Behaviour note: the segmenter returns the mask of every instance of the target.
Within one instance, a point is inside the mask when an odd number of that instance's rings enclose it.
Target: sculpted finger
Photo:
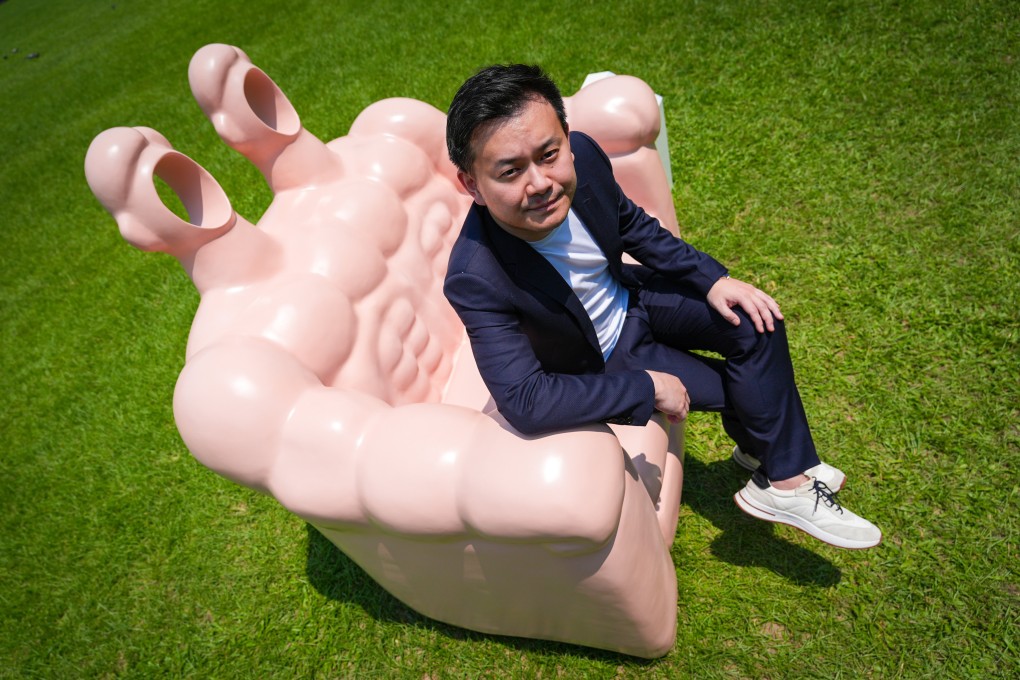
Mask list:
[[[194,253],[199,247],[221,236],[234,227],[239,220],[222,188],[208,172],[190,158],[173,149],[165,137],[155,130],[144,127],[117,127],[101,132],[93,141],[86,156],[85,174],[93,193],[116,220],[124,238],[141,250],[166,252],[178,257],[184,257]],[[173,191],[188,214],[186,221],[167,207],[155,188],[157,177]]]
[[[340,158],[328,150],[323,143],[303,128],[298,114],[280,88],[237,47],[213,43],[198,50],[189,64],[189,81],[196,100],[223,140],[257,166],[275,192],[337,178],[342,174]]]

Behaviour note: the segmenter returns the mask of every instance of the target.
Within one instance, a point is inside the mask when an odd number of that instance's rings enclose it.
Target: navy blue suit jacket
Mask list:
[[[529,434],[574,427],[598,421],[644,425],[654,411],[654,392],[651,379],[643,369],[607,372],[594,327],[579,299],[555,269],[526,242],[506,232],[493,221],[486,207],[473,205],[451,253],[444,291],[466,327],[479,371],[501,413],[516,429]],[[609,159],[590,137],[573,131],[570,138],[578,184],[572,206],[606,256],[610,271],[627,289],[636,290],[653,271],[691,286],[705,295],[726,270],[720,263],[674,236],[625,196],[615,181]],[[626,265],[621,259],[625,251],[644,266]]]

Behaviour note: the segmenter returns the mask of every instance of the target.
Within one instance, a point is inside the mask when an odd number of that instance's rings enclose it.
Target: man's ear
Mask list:
[[[481,206],[485,206],[485,202],[478,189],[476,180],[469,174],[462,170],[458,170],[457,175],[458,180],[467,192],[473,198],[475,203]]]

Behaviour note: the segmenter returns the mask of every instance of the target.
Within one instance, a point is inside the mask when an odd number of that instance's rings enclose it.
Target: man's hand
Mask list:
[[[686,388],[678,378],[670,374],[651,370],[647,370],[648,375],[652,378],[655,394],[655,408],[665,414],[670,422],[675,424],[684,420],[689,410],[690,400]]]
[[[757,331],[762,334],[766,329],[770,332],[775,330],[774,319],[783,320],[784,318],[776,301],[770,296],[752,285],[733,278],[726,277],[718,280],[708,292],[707,297],[709,304],[734,326],[741,324],[739,316],[731,309],[738,306],[745,311],[753,322]]]

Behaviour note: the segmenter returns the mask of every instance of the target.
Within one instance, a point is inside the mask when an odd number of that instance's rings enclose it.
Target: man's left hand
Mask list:
[[[770,332],[775,330],[774,319],[783,320],[783,316],[777,303],[772,297],[752,285],[736,279],[726,277],[718,280],[707,293],[708,303],[727,320],[734,325],[740,325],[740,317],[731,309],[738,306],[745,311],[754,324],[757,331],[762,334],[766,329]]]

